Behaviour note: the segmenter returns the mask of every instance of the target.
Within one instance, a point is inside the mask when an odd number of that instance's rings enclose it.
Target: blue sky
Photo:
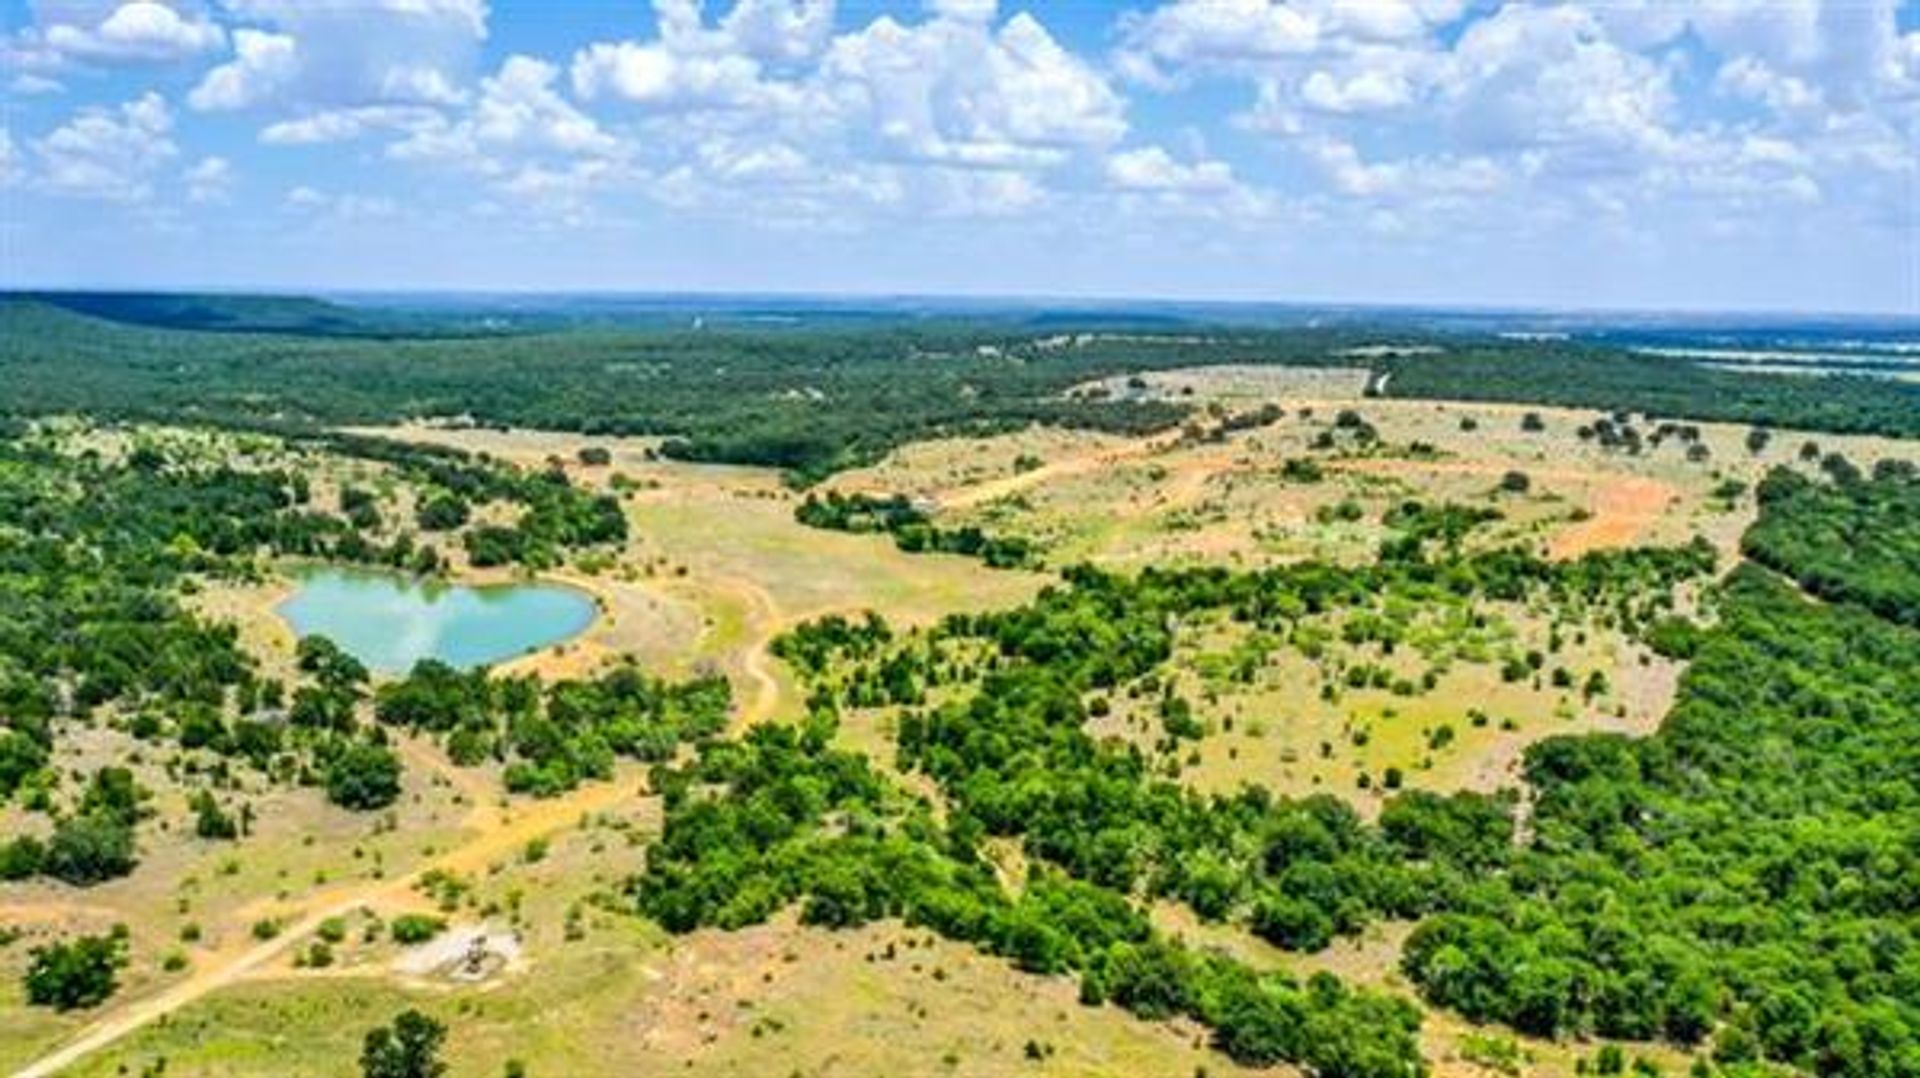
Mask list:
[[[1920,10],[1893,0],[1617,0],[1601,5],[1430,0],[1033,0],[840,0],[0,0],[5,131],[0,133],[0,281],[8,285],[310,289],[649,290],[1022,294],[1595,307],[1920,311]]]

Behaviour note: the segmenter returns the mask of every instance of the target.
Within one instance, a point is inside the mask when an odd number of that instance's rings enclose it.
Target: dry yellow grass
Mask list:
[[[1369,558],[1384,534],[1377,521],[1384,509],[1405,498],[1493,505],[1507,516],[1485,540],[1524,543],[1557,557],[1634,544],[1681,543],[1700,533],[1731,555],[1753,511],[1750,495],[1724,505],[1712,493],[1724,480],[1753,485],[1770,467],[1795,460],[1805,436],[1781,430],[1761,454],[1745,448],[1746,427],[1700,424],[1709,460],[1689,461],[1677,440],[1637,456],[1607,451],[1575,435],[1597,412],[1506,405],[1358,398],[1352,394],[1310,397],[1281,392],[1271,397],[1218,395],[1238,411],[1267,399],[1286,405],[1288,416],[1270,426],[1233,435],[1223,442],[1187,442],[1164,436],[1134,439],[1033,430],[982,441],[957,439],[907,446],[873,467],[835,479],[835,489],[902,492],[941,506],[943,520],[1033,538],[1046,546],[1055,565],[1087,560],[1121,567],[1170,562],[1221,562],[1249,566],[1313,557],[1346,561]],[[1384,450],[1361,458],[1314,452],[1310,443],[1344,408],[1358,412],[1379,430]],[[1813,436],[1824,449],[1841,451],[1863,466],[1911,450],[1886,438]],[[1319,484],[1288,482],[1279,473],[1287,459],[1319,457],[1331,473]],[[1364,521],[1326,524],[1317,511],[1349,498],[1364,506]],[[1506,471],[1527,472],[1534,484],[1527,496],[1498,496],[1493,489]],[[1526,433],[1519,422],[1529,411],[1541,415],[1547,430]],[[1406,451],[1416,444],[1432,450],[1419,458]]]
[[[1070,980],[1021,976],[1001,961],[890,922],[842,933],[803,928],[786,920],[733,933],[702,932],[672,941],[625,921],[594,928],[570,943],[537,926],[529,930],[537,953],[525,972],[477,989],[405,988],[370,973],[322,974],[281,971],[254,977],[76,1067],[76,1075],[110,1075],[166,1057],[171,1074],[296,1078],[339,1075],[350,1069],[361,1033],[410,1005],[438,1014],[458,1030],[446,1052],[456,1074],[497,1075],[506,1059],[522,1059],[533,1075],[604,1076],[894,1075],[903,1074],[1103,1076],[1288,1074],[1286,1069],[1246,1071],[1201,1045],[1199,1031],[1180,1023],[1142,1023],[1113,1008],[1083,1008]],[[1028,1040],[1046,1056],[1028,1059]]]

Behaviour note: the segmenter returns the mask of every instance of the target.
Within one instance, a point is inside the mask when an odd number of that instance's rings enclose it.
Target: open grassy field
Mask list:
[[[1036,539],[1056,566],[1084,560],[1116,566],[1223,561],[1244,567],[1315,557],[1345,562],[1370,557],[1384,534],[1379,517],[1403,499],[1489,506],[1504,518],[1480,537],[1486,543],[1528,542],[1553,558],[1638,544],[1682,543],[1698,533],[1730,553],[1755,512],[1750,494],[1720,494],[1735,483],[1748,490],[1772,466],[1797,461],[1808,441],[1868,468],[1881,458],[1909,456],[1911,448],[1891,439],[1777,432],[1758,453],[1748,448],[1745,426],[1694,424],[1705,456],[1672,437],[1638,455],[1604,448],[1577,432],[1604,416],[1595,412],[1510,405],[1370,398],[1353,372],[1285,369],[1202,368],[1143,375],[1144,393],[1171,393],[1230,414],[1273,402],[1286,413],[1270,424],[1203,441],[1159,436],[1139,439],[1038,429],[988,440],[954,439],[907,446],[876,466],[834,478],[835,490],[901,492],[941,506],[943,519]],[[1379,432],[1376,444],[1359,446],[1337,427],[1341,412],[1352,412]],[[1307,483],[1282,473],[1288,460],[1319,460],[1325,478]],[[1521,496],[1497,490],[1507,472],[1525,472],[1531,488]],[[1344,501],[1360,505],[1360,519],[1327,518]],[[1323,433],[1337,437],[1332,448],[1314,448]],[[1527,416],[1538,416],[1540,429],[1525,430]]]
[[[475,988],[401,981],[380,968],[331,972],[270,971],[149,1027],[72,1073],[106,1076],[164,1061],[170,1075],[321,1077],[349,1073],[361,1030],[410,1005],[459,1028],[447,1054],[455,1075],[500,1074],[500,1060],[522,1059],[531,1074],[612,1075],[1041,1075],[1250,1074],[1200,1047],[1192,1030],[1140,1023],[1113,1009],[1081,1007],[1070,982],[1019,975],[997,960],[890,922],[838,934],[780,923],[730,933],[706,932],[671,941],[627,918],[610,918],[569,943],[528,934],[539,955],[524,969]],[[1042,1058],[1028,1058],[1029,1041]]]
[[[1182,644],[1169,682],[1193,707],[1206,732],[1195,742],[1184,742],[1171,753],[1159,750],[1158,698],[1118,697],[1092,730],[1129,740],[1196,789],[1228,794],[1251,782],[1290,797],[1329,792],[1348,799],[1369,816],[1399,786],[1447,792],[1470,789],[1489,792],[1518,784],[1520,757],[1529,743],[1554,734],[1606,731],[1645,733],[1655,728],[1671,701],[1680,667],[1615,633],[1594,628],[1590,637],[1565,641],[1550,663],[1575,672],[1576,685],[1556,688],[1544,672],[1514,682],[1504,679],[1496,655],[1548,649],[1552,631],[1544,617],[1511,607],[1491,611],[1490,628],[1475,631],[1456,618],[1434,622],[1434,634],[1476,640],[1463,656],[1450,651],[1433,667],[1411,647],[1392,657],[1343,645],[1335,636],[1315,659],[1283,646],[1265,658],[1250,683],[1230,677],[1224,658],[1249,645],[1247,632],[1228,625],[1197,629]],[[1339,668],[1360,660],[1383,666],[1394,673],[1399,688],[1349,688],[1339,683]],[[1608,690],[1588,698],[1576,684],[1597,670],[1606,676]],[[1427,669],[1442,670],[1431,690],[1418,684]],[[1330,683],[1338,690],[1331,700],[1322,691]]]

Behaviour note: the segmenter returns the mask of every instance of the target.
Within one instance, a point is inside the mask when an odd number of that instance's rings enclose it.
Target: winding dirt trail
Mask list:
[[[1163,452],[1176,446],[1178,436],[1161,434],[1054,460],[1027,471],[962,487],[936,495],[935,500],[942,509],[969,508],[1025,491],[1053,480],[1084,474],[1122,461]]]
[[[767,588],[751,578],[738,575],[717,575],[707,578],[740,595],[748,612],[748,622],[752,629],[752,642],[741,653],[740,672],[754,686],[754,696],[741,707],[733,723],[737,730],[776,718],[788,692],[777,671],[777,661],[771,651],[772,642],[781,634],[809,620],[835,615],[857,615],[868,609],[865,604],[819,606],[796,613],[786,613]]]
[[[796,619],[783,618],[777,602],[764,586],[749,578],[737,575],[724,577],[725,586],[741,596],[748,611],[748,622],[752,629],[753,641],[742,654],[741,671],[756,689],[755,697],[741,708],[736,720],[737,726],[746,727],[771,719],[777,712],[784,689],[774,669],[771,642]]]

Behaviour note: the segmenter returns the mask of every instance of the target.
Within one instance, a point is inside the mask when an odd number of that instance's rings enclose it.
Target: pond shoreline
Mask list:
[[[384,675],[402,676],[422,659],[436,659],[462,669],[503,666],[562,647],[586,634],[605,613],[605,601],[594,591],[566,580],[517,577],[469,580],[437,576],[418,576],[378,567],[344,566],[309,562],[286,570],[288,589],[269,609],[296,638],[317,633],[326,635],[370,668]]]

